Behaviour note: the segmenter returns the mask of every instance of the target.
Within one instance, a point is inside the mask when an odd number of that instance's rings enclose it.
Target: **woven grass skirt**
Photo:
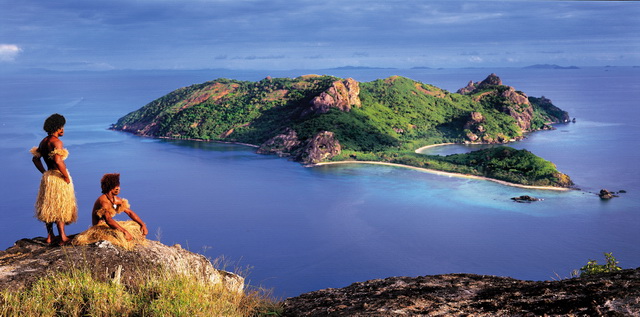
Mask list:
[[[35,206],[35,217],[41,221],[48,223],[63,221],[66,225],[77,221],[77,206],[74,188],[72,180],[68,185],[65,181],[61,172],[57,170],[48,170],[43,175],[41,179],[37,200]]]
[[[125,234],[119,230],[110,228],[105,222],[101,221],[98,224],[91,227],[87,230],[76,235],[72,241],[72,245],[86,245],[105,240],[129,250],[133,249],[138,244],[146,244],[146,239],[142,232],[138,223],[134,221],[117,221],[119,225],[125,229],[133,236],[133,240],[130,241],[126,239]]]

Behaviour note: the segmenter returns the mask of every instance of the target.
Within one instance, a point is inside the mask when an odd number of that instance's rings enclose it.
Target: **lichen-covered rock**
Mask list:
[[[640,316],[640,268],[611,273],[554,281],[524,281],[506,277],[488,276],[469,274],[455,274],[415,277],[394,277],[355,283],[342,289],[325,289],[300,295],[285,301],[284,316]]]
[[[106,280],[112,278],[116,274],[123,283],[136,283],[148,275],[144,272],[157,272],[160,268],[173,273],[192,275],[203,281],[221,283],[232,291],[243,292],[244,284],[244,278],[233,273],[216,269],[206,257],[183,249],[178,245],[170,247],[156,241],[148,240],[145,245],[139,245],[130,251],[119,248],[106,241],[102,241],[86,246],[75,246],[53,247],[45,243],[44,238],[21,239],[5,251],[0,251],[0,289],[8,289],[17,290],[27,287],[41,277],[49,273],[74,268],[88,267],[95,273],[95,277]]]

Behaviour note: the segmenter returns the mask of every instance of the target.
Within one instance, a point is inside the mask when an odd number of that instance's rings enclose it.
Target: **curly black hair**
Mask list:
[[[55,113],[50,116],[45,120],[43,128],[46,133],[50,134],[56,131],[61,128],[66,124],[66,120],[65,117],[59,114]]]
[[[116,187],[120,185],[120,178],[119,180],[120,174],[118,173],[107,173],[109,174],[104,174],[100,182],[101,184],[102,193],[105,194],[109,192]]]

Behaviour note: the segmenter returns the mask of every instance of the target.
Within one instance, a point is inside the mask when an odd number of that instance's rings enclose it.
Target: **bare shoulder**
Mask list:
[[[51,147],[55,149],[59,149],[63,148],[63,143],[60,139],[56,137],[53,137],[49,139],[49,143],[53,146]]]
[[[107,206],[110,204],[106,196],[106,195],[103,194],[97,198],[94,204],[94,210],[99,209],[103,206],[105,205]]]

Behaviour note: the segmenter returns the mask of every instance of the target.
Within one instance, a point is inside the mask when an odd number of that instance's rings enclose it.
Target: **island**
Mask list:
[[[475,143],[502,144],[523,139],[527,133],[553,128],[553,123],[569,122],[569,114],[557,107],[546,97],[530,97],[510,86],[504,85],[496,73],[479,82],[470,82],[455,93],[401,76],[394,76],[369,82],[359,82],[351,78],[344,79],[332,76],[308,75],[292,78],[267,78],[254,82],[220,78],[215,80],[178,89],[149,103],[119,119],[111,128],[149,137],[231,142],[256,146],[258,153],[280,155],[310,166],[335,162],[369,162],[395,164],[474,177],[481,177],[513,184],[538,188],[570,188],[573,184],[570,177],[558,171],[555,165],[527,151],[504,146],[461,154],[445,156],[420,154],[415,150],[430,145],[453,143]]]

